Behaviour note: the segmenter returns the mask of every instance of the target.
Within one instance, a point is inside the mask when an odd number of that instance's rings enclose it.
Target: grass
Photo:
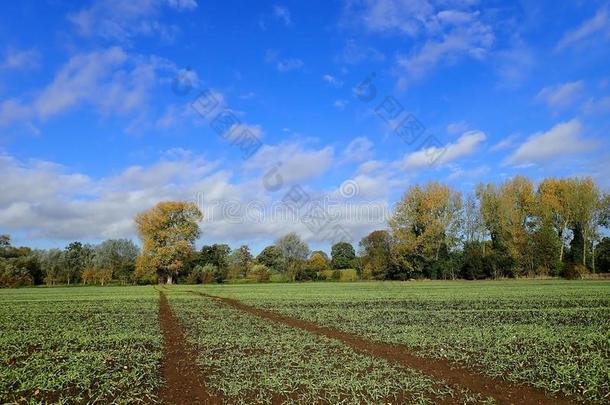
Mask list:
[[[348,404],[411,403],[418,404],[433,403],[435,399],[459,396],[463,402],[479,402],[475,395],[463,389],[448,386],[428,378],[417,371],[393,366],[384,360],[356,353],[339,341],[315,335],[245,313],[211,299],[178,291],[175,287],[167,293],[171,305],[186,331],[189,341],[196,346],[199,352],[198,363],[206,376],[209,389],[223,395],[227,403],[245,404],[256,403],[265,404],[280,401],[284,403],[337,403]]]
[[[0,399],[0,403],[112,403],[124,404],[156,402],[156,387],[160,383],[157,372],[161,357],[162,338],[158,326],[158,294],[150,287],[72,288],[0,290]]]
[[[610,401],[610,281],[520,281],[499,282],[446,282],[306,284],[242,286],[204,286],[198,287],[208,293],[235,298],[252,305],[308,320],[381,341],[405,345],[427,356],[449,358],[493,376],[515,382],[525,382],[553,393],[561,393],[580,400],[602,403]]]

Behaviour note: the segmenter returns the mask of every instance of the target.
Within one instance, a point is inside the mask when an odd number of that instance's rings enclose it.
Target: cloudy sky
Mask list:
[[[206,216],[199,245],[210,242],[249,243],[255,251],[286,232],[297,231],[315,247],[326,247],[337,232],[356,243],[367,232],[384,227],[387,212],[409,185],[436,178],[468,193],[479,182],[499,182],[521,173],[537,181],[547,176],[591,175],[607,190],[610,186],[610,119],[610,4],[606,1],[349,0],[268,2],[188,0],[94,0],[86,3],[61,0],[2,2],[0,17],[0,233],[11,233],[15,243],[39,247],[62,246],[74,239],[92,242],[115,237],[136,238],[132,216],[160,201],[177,199],[197,201]]]

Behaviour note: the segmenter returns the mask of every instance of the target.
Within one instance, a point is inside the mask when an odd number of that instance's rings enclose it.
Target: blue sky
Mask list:
[[[609,187],[610,71],[610,4],[606,1],[569,1],[342,0],[318,2],[256,2],[184,0],[96,0],[88,2],[50,1],[5,2],[0,17],[0,232],[13,234],[14,243],[40,247],[61,246],[74,239],[93,242],[114,237],[135,238],[132,216],[164,199],[196,200],[206,215],[199,244],[212,242],[249,243],[255,251],[287,232],[296,230],[314,247],[328,248],[330,226],[339,229],[355,243],[370,230],[384,228],[388,211],[409,185],[433,179],[443,181],[468,194],[478,182],[500,182],[520,173],[536,181],[548,176],[592,175],[606,191]],[[216,133],[210,122],[221,113],[230,113],[240,121],[226,133]],[[219,106],[208,114],[200,115],[192,104],[202,94],[211,94]],[[399,136],[396,129],[415,119],[421,126],[410,143]],[[304,219],[316,200],[323,209],[325,223],[313,225]],[[259,146],[244,155],[243,139],[236,134],[248,134]],[[306,206],[291,209],[296,191]],[[269,187],[268,180],[280,175],[281,186]]]

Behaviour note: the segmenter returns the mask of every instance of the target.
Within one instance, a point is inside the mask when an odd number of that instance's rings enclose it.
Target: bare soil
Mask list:
[[[335,329],[319,325],[315,323],[256,308],[230,298],[213,296],[197,292],[193,293],[216,299],[242,311],[267,319],[316,334],[339,340],[343,342],[358,352],[382,358],[394,364],[413,369],[417,369],[427,375],[452,385],[459,385],[481,395],[485,398],[492,397],[498,404],[519,405],[566,405],[579,403],[564,397],[554,397],[548,396],[542,391],[530,386],[512,384],[506,381],[498,380],[484,374],[472,371],[460,365],[442,359],[424,358],[419,356],[404,346],[388,344],[371,340]]]
[[[161,368],[161,372],[165,381],[164,385],[159,390],[158,395],[164,403],[180,405],[205,404],[222,404],[222,399],[213,395],[206,389],[204,376],[202,376],[196,361],[198,353],[188,344],[183,330],[178,320],[172,312],[164,293],[160,292],[159,318],[164,340],[164,356]]]

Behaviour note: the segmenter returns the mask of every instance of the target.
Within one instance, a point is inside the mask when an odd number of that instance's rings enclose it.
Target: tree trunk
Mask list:
[[[168,275],[167,278],[167,283],[168,285],[172,285],[173,281],[172,275]]]
[[[586,231],[583,231],[583,250],[582,263],[585,268],[586,266],[586,243],[587,235]]]

